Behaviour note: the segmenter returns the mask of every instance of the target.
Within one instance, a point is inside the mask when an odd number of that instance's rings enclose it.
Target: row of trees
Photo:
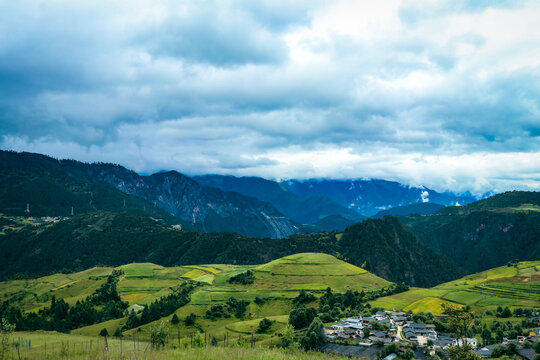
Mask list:
[[[198,286],[194,283],[190,282],[183,282],[181,285],[174,289],[172,293],[166,296],[161,297],[150,304],[145,306],[140,315],[140,317],[132,310],[129,315],[127,320],[122,329],[127,330],[133,328],[152,322],[169,315],[179,308],[189,303],[191,292]]]
[[[218,318],[230,318],[232,313],[236,317],[240,319],[244,317],[245,313],[250,302],[249,301],[239,300],[233,297],[230,297],[225,304],[216,304],[212,305],[210,309],[206,311],[205,317],[212,320],[216,320]]]

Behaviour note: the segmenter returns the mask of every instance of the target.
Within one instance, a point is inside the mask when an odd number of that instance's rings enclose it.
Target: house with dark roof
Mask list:
[[[491,357],[494,345],[487,345],[475,351],[476,354],[481,356],[487,358]]]
[[[373,317],[365,317],[361,319],[363,320],[362,321],[364,325],[368,324],[377,320]]]
[[[535,358],[536,354],[534,348],[524,348],[517,351],[518,355],[525,359],[529,360],[533,360]]]

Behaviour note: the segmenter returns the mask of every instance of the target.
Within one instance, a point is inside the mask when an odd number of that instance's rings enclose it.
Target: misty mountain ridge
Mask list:
[[[153,207],[161,209],[199,230],[237,232],[249,236],[282,238],[294,233],[327,230],[341,230],[376,213],[380,207],[391,207],[435,199],[441,200],[441,204],[465,203],[473,199],[449,194],[441,194],[428,189],[408,187],[395,182],[380,180],[291,180],[278,182],[257,177],[240,177],[212,175],[190,177],[175,171],[160,171],[151,175],[143,176],[120,165],[101,163],[85,163],[73,160],[59,160],[40,154],[1,151],[4,170],[3,180],[7,181],[4,192],[8,199],[14,192],[13,187],[27,186],[35,189],[48,188],[44,183],[28,185],[30,181],[52,181],[56,189],[70,181],[94,188],[99,184],[108,185],[124,193],[149,202],[143,208]],[[81,193],[93,197],[77,203],[71,194],[63,205],[66,210],[76,203],[78,209],[101,210],[113,210],[106,207],[96,205],[97,193],[86,191]],[[13,204],[21,211],[29,203],[33,203],[33,208],[37,207],[35,195],[23,191],[20,198],[7,201],[0,205]],[[20,173],[24,168],[25,174],[16,185],[5,179],[11,175]],[[70,215],[64,212],[49,215]]]
[[[280,183],[299,196],[305,198],[313,196],[325,196],[348,208],[352,209],[365,216],[370,217],[383,210],[416,203],[425,203],[430,202],[446,206],[451,206],[468,204],[478,199],[469,193],[459,194],[448,192],[441,193],[423,186],[410,186],[391,181],[376,179],[339,180],[325,179],[310,179],[308,180],[288,180]]]

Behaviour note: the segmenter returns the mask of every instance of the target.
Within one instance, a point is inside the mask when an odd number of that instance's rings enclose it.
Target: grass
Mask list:
[[[533,204],[523,204],[518,207],[512,208],[512,210],[519,211],[531,211],[540,212],[540,206]]]
[[[171,334],[164,350],[152,350],[147,342],[142,341],[138,338],[129,337],[122,339],[108,338],[108,351],[105,351],[104,339],[100,337],[91,337],[83,335],[36,331],[37,332],[19,332],[12,334],[11,340],[17,341],[21,340],[18,354],[15,348],[11,349],[8,358],[15,359],[19,358],[26,359],[46,360],[59,359],[71,359],[75,360],[98,359],[123,360],[131,359],[148,360],[193,360],[224,359],[249,360],[253,359],[264,360],[278,360],[341,359],[347,358],[315,352],[306,352],[295,350],[284,351],[276,348],[263,347],[262,343],[256,343],[254,348],[250,348],[250,343],[247,338],[238,345],[235,337],[229,340],[229,347],[224,347],[222,343],[217,347],[210,346],[197,348],[189,346],[189,339],[183,338],[179,346],[175,334]],[[30,340],[31,348],[27,346]]]
[[[440,303],[449,302],[470,306],[474,311],[483,312],[488,309],[494,310],[499,306],[540,308],[540,261],[520,262],[517,266],[505,266],[466,276],[460,279],[439,285],[431,289],[413,289],[404,293],[378,299],[372,302],[372,306],[378,306],[387,309],[397,309],[410,310],[414,312],[423,311],[430,311],[439,315],[441,311]]]
[[[413,313],[420,312],[430,312],[435,314],[439,314],[443,311],[442,307],[442,303],[451,304],[451,302],[445,300],[437,297],[426,297],[421,299],[406,306],[403,310],[408,311],[412,311]]]
[[[53,295],[57,298],[62,298],[70,304],[74,304],[78,300],[82,299],[89,295],[106,281],[107,275],[111,273],[112,268],[103,268],[99,267],[86,270],[81,272],[69,274],[56,274],[35,279],[29,280],[14,280],[0,283],[0,298],[19,304],[25,311],[36,311],[41,308],[48,305]]]
[[[335,276],[356,275],[366,273],[366,270],[340,260],[330,255],[318,253],[301,253],[281,258],[255,268],[256,271],[267,272],[273,273],[279,275],[313,276],[319,274],[326,274],[330,276]]]
[[[170,293],[174,287],[187,280],[194,280],[202,283],[191,296],[191,303],[175,311],[181,322],[175,327],[169,322],[173,314],[163,318],[170,334],[196,334],[203,328],[209,337],[220,339],[231,335],[236,339],[253,335],[258,344],[275,344],[279,339],[278,335],[286,325],[288,315],[292,308],[291,299],[297,296],[300,290],[308,290],[319,296],[329,287],[338,292],[349,290],[371,290],[386,286],[391,283],[362,269],[326,254],[304,253],[289,256],[258,266],[221,265],[217,264],[175,267],[167,267],[146,263],[125,265],[120,268],[125,272],[118,282],[118,291],[124,301],[144,305]],[[471,306],[475,312],[500,306],[530,306],[540,308],[540,261],[519,263],[516,267],[502,267],[475,274],[429,289],[413,288],[407,292],[373,300],[370,305],[389,309],[431,312],[436,314],[442,312],[441,303],[454,303]],[[81,273],[71,274],[57,274],[34,280],[19,280],[0,283],[0,295],[23,305],[25,309],[35,311],[41,307],[49,305],[51,295],[64,298],[72,303],[89,295],[105,281],[112,268],[94,268]],[[228,318],[206,319],[205,314],[212,304],[225,302],[231,297],[250,302],[244,318],[236,318],[233,314]],[[125,323],[126,317],[74,330],[71,336],[80,337],[96,337],[104,327],[111,334]],[[249,269],[254,272],[255,280],[251,285],[230,284],[227,279]],[[148,338],[151,323],[125,332],[128,337]],[[169,349],[166,358],[198,356],[197,350],[179,350]],[[275,322],[266,334],[255,334],[259,321],[265,317]],[[196,314],[196,326],[186,326],[183,320],[192,313]],[[265,304],[259,305],[254,303],[256,297],[263,299]]]
[[[240,321],[232,323],[226,326],[226,329],[236,333],[242,333],[247,334],[256,333],[260,322],[264,318],[251,319],[253,320]],[[288,315],[280,315],[276,316],[270,316],[266,318],[274,322],[274,323],[270,329],[265,333],[272,333],[283,330],[286,326],[288,322]]]
[[[133,263],[119,267],[125,273],[120,277],[117,288],[122,299],[131,305],[136,304],[142,305],[149,304],[162,296],[168,295],[176,286],[187,280],[199,281],[201,285],[191,296],[191,302],[175,312],[182,321],[176,327],[169,323],[172,314],[164,319],[170,332],[195,333],[202,329],[206,330],[209,335],[221,338],[229,333],[241,337],[256,331],[259,321],[264,318],[275,320],[274,324],[266,334],[253,334],[256,341],[270,344],[279,341],[277,334],[286,326],[288,315],[292,308],[291,299],[297,296],[301,290],[308,290],[318,295],[322,294],[329,286],[335,291],[378,289],[391,283],[362,269],[325,254],[305,253],[282,258],[262,266],[244,266],[217,264],[165,267],[149,263]],[[79,299],[84,299],[105,282],[113,268],[96,268],[75,274],[57,274],[35,280],[23,280],[0,283],[0,294],[4,293],[9,300],[26,305],[25,309],[35,311],[45,306],[50,306],[51,294],[64,298],[72,304]],[[239,319],[234,316],[212,320],[205,318],[205,314],[212,304],[225,302],[231,297],[250,302],[244,318]],[[97,336],[104,327],[111,334],[125,323],[126,318],[108,321],[72,331],[73,335],[88,336]],[[248,270],[254,270],[255,282],[249,285],[231,284],[227,281],[233,276]],[[125,332],[127,336],[135,335],[147,338],[151,323]],[[196,327],[185,325],[183,320],[191,313],[197,314]],[[264,300],[264,304],[258,305],[253,302],[257,297]]]
[[[135,263],[126,265],[120,267],[124,272],[126,278],[131,278],[152,277],[153,275],[153,270],[154,264],[146,263]]]
[[[202,276],[206,274],[206,272],[202,270],[198,269],[193,269],[182,275],[182,277],[189,279],[194,279]]]

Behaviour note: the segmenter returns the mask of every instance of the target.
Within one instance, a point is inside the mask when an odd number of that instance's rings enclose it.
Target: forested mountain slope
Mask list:
[[[70,215],[71,205],[77,208],[78,213],[90,210],[123,210],[123,197],[119,191],[146,200],[146,205],[139,201],[140,209],[150,215],[165,212],[157,210],[160,208],[199,229],[205,231],[233,231],[252,236],[269,237],[284,237],[298,231],[298,225],[286,217],[271,205],[256,199],[239,194],[202,186],[190,178],[177,172],[160,173],[149,176],[142,176],[119,165],[98,163],[88,164],[71,160],[57,160],[40,154],[0,151],[0,181],[2,188],[0,195],[0,211],[11,214],[22,214],[28,202],[33,214],[40,216]]]
[[[540,258],[540,192],[529,192],[515,191],[501,194],[460,207],[447,207],[430,216],[410,216],[400,217],[400,221],[424,242],[440,254],[448,257],[470,272],[476,272],[503,265],[510,261],[518,260],[532,260]]]
[[[1,231],[6,235],[0,235],[0,246],[5,250],[0,255],[0,277],[9,277],[19,273],[30,275],[43,275],[64,270],[76,271],[98,265],[115,266],[131,262],[151,262],[166,266],[207,263],[258,264],[298,252],[321,252],[333,255],[342,254],[350,262],[358,266],[369,264],[369,268],[377,275],[391,281],[406,281],[415,286],[427,286],[450,280],[462,274],[456,266],[444,260],[421,243],[394,218],[367,221],[352,226],[342,234],[333,232],[322,232],[314,234],[296,234],[283,239],[254,238],[232,233],[211,233],[178,230],[150,218],[124,213],[98,211],[79,215],[67,220],[39,225],[25,224],[14,230],[14,225],[6,221]]]
[[[322,196],[316,196],[303,198],[295,194],[282,184],[269,180],[257,177],[240,177],[216,175],[205,175],[193,177],[196,181],[203,185],[215,187],[225,191],[234,191],[245,195],[254,197],[262,201],[269,202],[285,215],[294,220],[303,224],[313,224],[326,217],[331,216],[339,216],[346,219],[354,223],[366,218],[353,210],[341,205],[328,197]],[[341,221],[335,223],[341,225]]]

